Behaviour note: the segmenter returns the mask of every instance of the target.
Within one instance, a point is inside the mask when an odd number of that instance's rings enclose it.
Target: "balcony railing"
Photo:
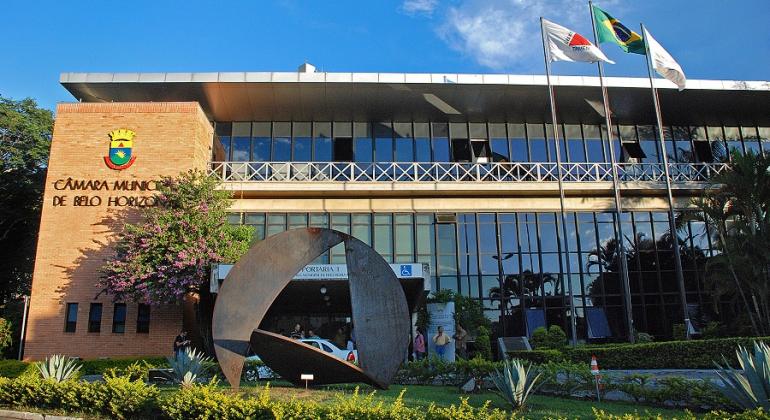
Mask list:
[[[211,162],[210,174],[225,182],[386,182],[390,183],[427,182],[540,182],[557,181],[559,170],[557,163],[368,163],[346,162]],[[561,163],[562,182],[612,182],[612,165],[608,163]],[[721,163],[676,163],[669,165],[669,173],[672,182],[704,182],[727,169],[729,165]],[[616,165],[620,182],[646,181],[651,182],[665,182],[664,167],[662,163],[620,163]]]

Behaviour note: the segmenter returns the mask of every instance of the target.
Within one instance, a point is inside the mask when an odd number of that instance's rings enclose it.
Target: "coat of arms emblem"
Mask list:
[[[105,164],[110,168],[116,170],[121,170],[126,169],[134,163],[136,157],[132,156],[133,138],[136,134],[132,131],[127,129],[119,129],[108,133],[111,139],[108,157],[104,156]]]

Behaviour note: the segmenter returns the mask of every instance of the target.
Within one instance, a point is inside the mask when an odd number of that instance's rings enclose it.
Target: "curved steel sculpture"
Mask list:
[[[245,356],[251,343],[252,350],[282,377],[294,383],[300,383],[299,374],[314,373],[316,384],[355,382],[364,382],[385,389],[396,372],[407,351],[410,323],[405,295],[399,281],[386,261],[368,245],[349,235],[329,229],[319,228],[301,228],[276,234],[254,245],[232,268],[220,289],[213,315],[212,330],[216,354],[223,372],[233,388],[238,388]],[[257,328],[277,296],[299,271],[329,249],[340,243],[344,243],[346,254],[353,320],[359,356],[359,366],[331,357],[321,350]]]

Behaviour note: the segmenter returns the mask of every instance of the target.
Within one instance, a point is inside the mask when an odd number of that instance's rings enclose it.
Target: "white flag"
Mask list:
[[[644,31],[644,39],[647,44],[650,56],[653,66],[658,74],[677,85],[680,91],[685,89],[686,83],[686,77],[681,67],[674,59],[651,35],[645,28]]]
[[[615,63],[608,59],[602,51],[581,35],[562,26],[543,19],[543,26],[548,48],[548,61],[592,62],[602,61],[613,64]]]

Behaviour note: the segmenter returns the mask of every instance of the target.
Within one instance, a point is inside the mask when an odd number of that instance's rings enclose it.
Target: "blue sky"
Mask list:
[[[543,16],[592,38],[587,2],[566,0],[416,0],[382,1],[170,1],[75,1],[9,1],[4,4],[0,37],[0,95],[13,98],[34,97],[44,106],[53,109],[56,102],[73,99],[58,83],[60,72],[278,71],[294,71],[305,59],[324,71],[543,74],[543,62],[538,17]],[[659,42],[679,61],[689,79],[770,80],[770,0],[597,0],[597,4],[635,30],[642,21]],[[606,66],[608,75],[647,76],[642,56],[623,54],[617,46],[602,45],[604,52],[619,64]],[[555,63],[554,74],[595,74],[595,66],[576,63]]]

